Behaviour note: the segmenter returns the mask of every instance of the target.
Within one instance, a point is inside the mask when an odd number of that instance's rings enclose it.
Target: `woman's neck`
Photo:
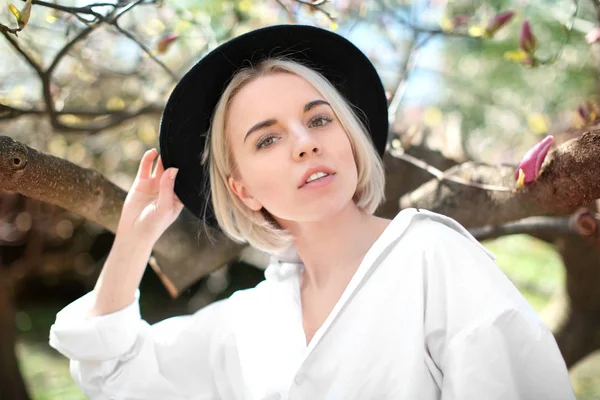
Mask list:
[[[326,219],[316,222],[307,222],[287,224],[287,228],[294,238],[294,246],[304,265],[303,286],[312,288],[316,290],[326,289],[330,282],[334,282],[342,275],[354,274],[367,251],[385,229],[391,221],[370,215],[357,208],[355,204],[351,202],[347,207]]]

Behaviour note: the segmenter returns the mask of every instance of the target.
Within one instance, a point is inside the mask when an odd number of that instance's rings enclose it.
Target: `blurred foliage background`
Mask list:
[[[399,98],[394,127],[417,136],[430,132],[430,144],[452,154],[490,163],[514,163],[544,135],[563,131],[583,122],[577,107],[598,98],[598,72],[591,33],[598,27],[597,1],[402,0],[376,1],[336,0],[313,6],[290,0],[239,0],[233,1],[175,0],[171,1],[111,1],[115,5],[92,8],[102,15],[131,7],[114,25],[106,23],[94,28],[66,52],[52,68],[52,74],[43,79],[7,38],[13,38],[33,62],[48,69],[64,48],[87,28],[94,15],[75,14],[33,2],[30,19],[17,38],[7,32],[0,40],[0,126],[2,132],[37,149],[98,171],[125,190],[131,186],[142,152],[157,145],[161,109],[175,83],[201,56],[228,38],[262,26],[279,23],[304,23],[331,29],[352,40],[373,60],[392,98]],[[84,399],[69,375],[67,360],[47,346],[49,328],[58,310],[92,288],[113,236],[89,222],[49,217],[46,229],[55,237],[57,249],[68,245],[81,229],[94,239],[78,257],[75,270],[63,270],[60,261],[28,275],[16,294],[17,356],[32,399]],[[553,294],[564,285],[564,267],[552,246],[525,235],[513,235],[484,243],[498,255],[498,263],[540,314]],[[208,301],[207,292],[223,298],[246,282],[261,280],[262,270],[238,263],[199,282],[173,301],[150,269],[142,280],[142,313],[149,322],[195,310]],[[572,380],[579,399],[600,398],[600,357],[594,353],[571,369]],[[506,52],[518,50],[523,20],[528,19],[538,43],[539,66],[531,67],[510,59]],[[26,239],[4,223],[0,227],[1,263],[8,264]],[[481,37],[481,31],[497,13],[512,9],[516,15],[490,38]],[[0,0],[0,23],[11,28],[17,25],[7,0]],[[65,7],[87,7],[94,2],[61,0],[48,3]],[[13,196],[1,193],[4,216],[16,204]],[[45,112],[45,86],[54,100],[53,116]],[[44,212],[58,216],[61,212],[49,206]],[[469,22],[452,26],[460,15]],[[12,1],[20,9],[26,3]],[[402,94],[396,89],[403,82]]]

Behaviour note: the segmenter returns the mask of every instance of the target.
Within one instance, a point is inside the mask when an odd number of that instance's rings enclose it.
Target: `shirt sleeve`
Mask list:
[[[218,364],[219,343],[225,333],[222,328],[223,312],[228,300],[215,302],[190,315],[169,318],[153,325],[149,324],[140,317],[138,290],[132,303],[123,309],[113,313],[88,319],[84,317],[92,302],[94,293],[90,292],[67,306],[59,312],[50,330],[50,345],[71,360],[70,371],[76,383],[90,399],[168,399],[178,400],[219,398],[213,367]]]
[[[443,400],[508,399],[525,399],[568,400],[575,398],[566,365],[552,333],[529,304],[493,260],[494,256],[484,251],[476,240],[448,226],[431,222],[428,234],[429,245],[425,255],[426,265],[426,304],[425,333],[427,350],[442,376],[441,388]]]

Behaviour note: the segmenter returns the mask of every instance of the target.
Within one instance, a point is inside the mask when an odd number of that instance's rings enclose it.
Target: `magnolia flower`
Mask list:
[[[489,37],[493,37],[494,34],[511,20],[516,13],[513,11],[505,11],[496,15],[489,21],[488,25],[485,29],[485,34]]]
[[[172,43],[176,41],[179,37],[180,36],[174,33],[169,33],[162,36],[157,43],[156,47],[156,51],[160,54],[164,54],[168,50]]]
[[[32,5],[32,0],[27,0],[22,10],[18,10],[18,8],[12,4],[8,5],[9,10],[14,17],[16,18],[18,25],[21,30],[25,27],[28,22],[30,18],[31,11]]]
[[[536,180],[540,173],[542,165],[553,141],[553,136],[549,135],[533,147],[524,155],[517,168],[514,176],[517,183],[517,188],[521,188],[532,183]]]
[[[600,27],[595,27],[597,28],[594,28],[586,34],[586,41],[590,44],[596,42],[600,40]]]
[[[588,107],[580,106],[578,108],[578,113],[580,117],[581,117],[583,121],[588,122],[591,120],[590,114],[588,109],[586,108]]]
[[[587,100],[584,104],[579,106],[577,110],[578,120],[575,121],[575,127],[579,129],[596,124],[600,115],[600,110],[597,104]]]
[[[533,54],[537,47],[537,41],[531,30],[529,22],[525,20],[522,25],[521,33],[520,38],[520,47],[525,53]]]

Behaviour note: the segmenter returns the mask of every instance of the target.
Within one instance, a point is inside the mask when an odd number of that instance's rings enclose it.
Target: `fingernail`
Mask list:
[[[170,175],[171,179],[175,179],[176,175],[178,171],[179,170],[175,168],[170,171]]]

